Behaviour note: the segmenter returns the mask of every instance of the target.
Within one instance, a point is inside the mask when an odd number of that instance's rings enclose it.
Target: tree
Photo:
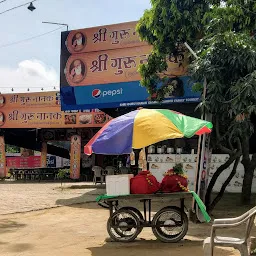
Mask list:
[[[182,49],[184,49],[183,43],[186,42],[193,47],[195,43],[201,35],[203,31],[202,19],[209,8],[209,1],[177,0],[151,0],[152,7],[150,10],[146,10],[143,16],[140,20],[137,26],[137,30],[142,40],[146,41],[153,46],[153,49],[146,64],[140,66],[139,71],[141,75],[141,84],[146,87],[150,95],[157,94],[157,98],[161,100],[164,94],[169,77],[162,74],[167,68],[167,60],[171,57],[177,57]],[[162,87],[158,85],[162,83]]]
[[[62,187],[63,183],[63,180],[69,177],[70,171],[70,169],[59,169],[58,171],[57,178],[60,179],[61,183],[61,188],[63,191],[63,185]]]
[[[222,1],[214,0],[210,1],[196,0],[151,0],[152,8],[146,11],[138,24],[137,29],[142,39],[150,43],[154,47],[147,63],[142,65],[139,70],[142,77],[141,84],[146,87],[150,95],[157,94],[158,101],[162,99],[166,88],[166,84],[169,78],[163,74],[167,67],[167,60],[171,55],[176,57],[182,44],[187,43],[197,51],[198,59],[190,59],[190,73],[195,80],[202,81],[204,77],[207,82],[207,95],[200,105],[213,114],[214,129],[213,134],[213,146],[230,155],[229,160],[217,170],[212,183],[216,180],[220,173],[226,169],[229,165],[235,162],[233,170],[221,190],[220,195],[224,193],[225,187],[234,175],[241,153],[243,157],[243,163],[245,170],[243,186],[242,203],[250,203],[251,188],[253,173],[256,156],[249,157],[249,140],[253,130],[253,125],[251,121],[251,116],[255,111],[256,94],[254,69],[256,71],[255,58],[255,41],[249,36],[256,28],[256,2],[252,0],[234,0]],[[202,85],[198,83],[195,87],[202,89]],[[218,196],[213,202],[219,200]],[[213,187],[210,183],[209,190]]]
[[[250,203],[251,191],[254,170],[256,167],[256,153],[251,159],[249,153],[249,140],[253,132],[253,125],[251,121],[251,115],[256,112],[256,55],[256,41],[247,34],[243,34],[232,32],[225,32],[206,39],[201,42],[202,50],[198,53],[200,58],[194,61],[190,66],[194,79],[201,79],[203,75],[207,80],[207,96],[204,104],[207,109],[214,116],[215,132],[216,136],[215,138],[216,146],[230,155],[229,163],[230,162],[240,158],[241,153],[243,157],[242,162],[245,171],[243,183],[242,202],[246,204]],[[225,147],[218,145],[221,140],[228,145]],[[220,135],[220,129],[222,130],[222,139]],[[210,190],[214,179],[209,186]],[[216,174],[220,173],[217,170]]]

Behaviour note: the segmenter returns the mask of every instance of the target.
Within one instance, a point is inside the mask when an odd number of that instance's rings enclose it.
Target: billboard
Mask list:
[[[89,86],[67,87],[63,88],[62,93],[62,109],[67,110],[84,109],[100,107],[101,108],[112,108],[125,107],[155,105],[160,103],[156,101],[150,101],[148,96],[150,96],[145,88],[141,86],[139,81],[133,81],[135,82],[116,83],[95,85]],[[198,102],[200,99],[200,95],[192,92],[192,85],[188,76],[182,76],[184,77],[173,78],[172,83],[176,84],[177,88],[172,94],[166,94],[165,98],[162,102],[163,104],[180,103],[185,103]],[[85,96],[86,94],[86,102],[85,100]]]
[[[33,168],[40,167],[41,165],[41,156],[32,156],[24,157],[19,156],[15,157],[7,157],[7,167],[12,168]]]
[[[146,89],[140,85],[140,75],[138,72],[139,65],[147,62],[152,46],[148,45],[144,42],[141,42],[135,30],[136,22],[131,22],[119,24],[78,30],[62,33],[61,52],[61,71],[60,75],[61,87],[61,110],[79,110],[97,108],[106,108],[119,107],[133,105],[139,105],[157,104],[148,101],[149,95]],[[179,102],[199,102],[200,94],[192,92],[192,85],[187,76],[188,55],[185,47],[180,47],[177,56],[170,56],[167,60],[168,68],[164,75],[170,77],[171,84],[175,78],[178,87],[176,91],[183,91],[184,93],[168,95],[163,103]]]
[[[72,128],[95,127],[102,127],[105,123],[109,121],[110,117],[98,110],[86,110],[82,111],[66,112],[61,111],[60,104],[60,92],[41,92],[39,93],[28,93],[0,95],[0,128]]]
[[[65,77],[62,79],[63,85],[70,86],[82,86],[98,84],[104,84],[134,81],[140,80],[140,75],[138,72],[139,65],[147,62],[148,56],[152,49],[152,46],[142,46],[136,47],[119,49],[102,51],[71,55],[63,66],[65,65],[64,72]],[[180,61],[175,59],[169,58],[167,72],[169,76],[181,76],[185,74],[187,65],[186,60],[186,53],[180,53]]]
[[[133,47],[147,45],[147,43],[141,41],[135,29],[137,22],[135,21],[119,24],[109,25],[76,30],[68,32],[62,32],[64,37],[62,41],[62,54],[73,54],[98,51],[116,49]]]

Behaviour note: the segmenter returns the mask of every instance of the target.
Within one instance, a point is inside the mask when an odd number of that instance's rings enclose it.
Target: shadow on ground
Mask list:
[[[102,185],[86,184],[82,184],[84,185],[72,185],[66,188],[67,189],[89,189],[93,188],[98,189],[105,189],[106,187],[106,185],[102,184]]]
[[[32,249],[34,246],[32,244],[26,243],[12,243],[12,244],[8,246],[8,251],[13,252],[19,253],[16,255],[22,255],[21,253]]]
[[[105,194],[105,188],[101,186],[97,187],[90,185],[83,185],[88,187],[85,188],[94,188],[96,188],[83,194],[79,196],[67,199],[60,199],[56,200],[55,204],[57,205],[74,207],[76,208],[80,208],[81,203],[86,205],[90,203],[95,203],[93,204],[97,205],[95,200],[98,195]],[[71,187],[73,187],[72,185]],[[65,189],[67,189],[66,187]],[[70,189],[69,187],[68,189]],[[75,189],[74,187],[73,189]]]
[[[26,224],[19,223],[15,221],[7,219],[3,219],[1,220],[0,221],[0,234],[2,234],[11,232],[15,232],[18,228],[22,228],[26,226]]]
[[[153,256],[166,255],[178,256],[191,255],[191,251],[193,251],[193,255],[197,255],[198,256],[203,255],[202,245],[202,241],[198,241],[184,240],[177,243],[162,243],[156,240],[136,240],[135,242],[129,243],[123,243],[109,242],[100,247],[96,247],[88,248],[91,252],[91,256],[101,256],[105,255],[112,256],[120,255],[124,256],[143,255]],[[224,250],[218,248],[218,255],[230,255]]]

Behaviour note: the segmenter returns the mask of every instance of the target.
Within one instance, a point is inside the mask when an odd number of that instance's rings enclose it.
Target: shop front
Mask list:
[[[170,56],[168,60],[168,67],[166,74],[170,77],[168,86],[172,86],[174,88],[173,92],[166,94],[162,102],[152,100],[145,87],[141,86],[138,70],[139,65],[146,62],[152,48],[146,42],[141,42],[135,30],[136,22],[125,23],[77,30],[62,33],[61,64],[61,109],[65,111],[69,111],[98,108],[113,117],[116,117],[141,107],[148,108],[158,108],[171,109],[187,115],[200,118],[200,113],[194,110],[200,101],[200,94],[192,91],[193,82],[187,74],[188,53],[185,48],[181,48],[177,57]],[[158,162],[159,155],[155,157],[155,155],[148,156],[149,167],[152,172],[155,172],[159,179],[162,177],[162,172],[175,163],[176,152],[179,154],[186,154],[187,158],[191,160],[190,172],[196,172],[196,159],[198,140],[197,138],[161,142],[155,146],[155,153],[163,147],[163,152],[167,152],[171,147],[173,155],[161,157]],[[102,167],[109,165],[116,165],[120,160],[124,166],[125,159],[109,156],[102,160]],[[138,168],[139,152],[135,150],[136,160],[132,168]],[[82,38],[82,45],[77,46],[77,37]],[[191,181],[191,187],[194,181]]]
[[[140,77],[138,71],[139,64],[146,62],[152,48],[146,42],[141,42],[136,32],[136,21],[119,24],[81,29],[62,33],[61,52],[61,108],[65,111],[71,111],[98,108],[113,117],[122,115],[140,107],[149,108],[160,108],[171,109],[193,117],[200,118],[200,113],[194,110],[200,101],[200,94],[192,92],[193,81],[187,76],[187,52],[186,48],[181,48],[177,57],[170,56],[166,73],[170,78],[170,84],[176,89],[171,93],[166,95],[161,103],[149,99],[150,97],[145,88],[140,85]],[[172,141],[165,141],[154,145],[154,149],[146,149],[148,160],[148,168],[160,178],[162,172],[177,162],[182,162],[188,174],[191,189],[197,183],[198,173],[198,163],[201,167],[200,180],[205,181],[201,184],[205,189],[208,180],[207,173],[211,177],[214,172],[226,159],[228,155],[215,154],[211,155],[209,150],[197,152],[198,146],[198,137],[189,139],[179,139]],[[240,192],[243,174],[243,168],[240,162],[236,176],[227,188],[228,192]],[[103,159],[99,162],[102,166],[113,164],[119,160]],[[213,190],[218,191],[225,179],[224,175],[216,184]],[[209,138],[204,138],[206,145],[209,144]],[[135,152],[138,159],[140,152]]]
[[[110,117],[103,112],[97,109],[78,111],[61,111],[60,104],[60,92],[41,92],[39,93],[26,93],[0,94],[0,126],[2,133],[0,140],[0,176],[3,177],[7,175],[7,168],[28,169],[44,167],[45,168],[58,168],[67,167],[71,169],[71,175],[77,173],[71,177],[75,179],[80,178],[80,173],[89,176],[93,176],[88,170],[88,164],[92,165],[96,164],[94,158],[89,160],[83,157],[81,162],[79,155],[81,155],[81,146],[88,142],[97,131],[105,124],[109,121]],[[19,153],[15,155],[5,154],[5,143],[13,145],[18,145],[20,149]],[[69,153],[66,156],[58,157],[59,148]],[[24,145],[28,145],[27,148],[19,146],[21,139]],[[48,152],[48,148],[55,148],[56,156],[54,151]],[[70,164],[69,158],[74,165]]]

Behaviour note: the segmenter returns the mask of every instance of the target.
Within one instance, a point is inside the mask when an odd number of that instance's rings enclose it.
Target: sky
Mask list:
[[[138,20],[143,14],[144,10],[150,8],[150,0],[82,0],[38,0],[33,3],[36,8],[33,12],[29,11],[26,6],[1,14],[0,15],[0,29],[1,33],[0,40],[0,93],[25,92],[30,92],[41,91],[41,87],[48,91],[59,89],[60,43],[60,39],[61,31],[65,31],[66,27],[35,39],[26,41],[23,40],[40,35],[59,28],[57,25],[42,24],[43,21],[69,24],[69,30],[98,26]],[[7,0],[0,4],[0,13],[10,8],[29,2],[29,0]],[[13,44],[20,41],[24,42]]]

